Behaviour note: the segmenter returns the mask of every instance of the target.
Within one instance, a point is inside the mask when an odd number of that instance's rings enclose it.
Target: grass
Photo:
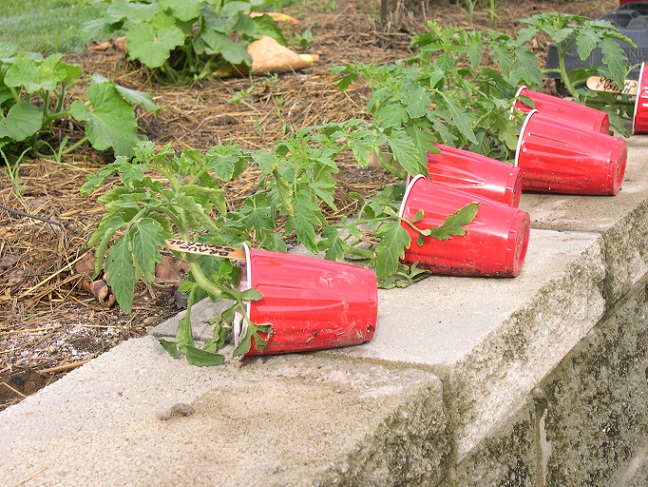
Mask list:
[[[0,5],[0,42],[5,41],[15,44],[22,50],[37,52],[47,55],[57,52],[68,52],[82,50],[85,46],[79,36],[80,28],[86,22],[94,19],[101,15],[107,4],[101,4],[92,5],[86,0],[1,0]]]

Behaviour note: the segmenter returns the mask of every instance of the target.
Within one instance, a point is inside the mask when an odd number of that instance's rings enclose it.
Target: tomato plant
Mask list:
[[[215,147],[206,152],[187,150],[177,154],[167,146],[159,150],[150,142],[139,143],[132,159],[122,156],[90,177],[82,189],[87,195],[97,189],[109,178],[118,177],[120,183],[98,198],[106,212],[87,244],[95,249],[95,278],[103,271],[118,303],[125,312],[131,312],[135,284],[141,278],[151,283],[167,240],[177,238],[186,242],[233,247],[246,243],[278,251],[286,251],[285,237],[293,236],[311,252],[325,252],[327,259],[338,260],[350,255],[372,267],[386,287],[402,286],[425,276],[427,271],[407,268],[398,262],[411,240],[396,211],[397,201],[402,195],[397,186],[388,188],[375,198],[368,200],[354,194],[363,207],[358,219],[342,218],[341,223],[331,224],[323,217],[322,206],[334,208],[336,156],[349,149],[366,159],[366,146],[376,141],[376,133],[362,121],[352,120],[344,123],[308,127],[276,144],[272,151],[248,151],[233,145]],[[173,356],[184,354],[190,362],[205,365],[220,363],[224,358],[216,352],[222,347],[237,310],[248,322],[247,335],[234,355],[246,354],[253,338],[257,349],[265,345],[259,334],[269,332],[268,324],[250,323],[243,302],[262,298],[255,290],[237,291],[241,270],[226,256],[196,255],[190,252],[175,252],[179,257],[187,260],[190,272],[187,282],[179,288],[188,294],[187,314],[180,324],[175,341],[162,343]],[[192,305],[205,297],[230,300],[234,303],[216,319],[214,338],[201,349],[196,348],[191,335],[190,315]],[[251,165],[259,166],[262,173],[257,190],[237,208],[230,208],[221,185],[238,177]],[[463,225],[471,222],[477,206],[469,204],[437,229],[420,229],[421,235],[444,239],[464,233]],[[365,245],[363,237],[369,229],[378,240]]]
[[[629,99],[629,95],[619,95],[589,90],[584,86],[588,77],[596,75],[612,79],[621,87],[630,68],[627,57],[620,43],[636,47],[633,41],[622,34],[608,21],[590,20],[582,16],[553,13],[544,13],[520,21],[528,26],[520,32],[520,36],[531,38],[540,31],[548,34],[555,43],[559,65],[554,68],[544,68],[544,74],[558,75],[560,82],[574,100],[589,106],[606,111],[609,115],[611,124],[620,134],[625,134],[626,130],[621,118],[633,119],[634,103]],[[565,62],[567,53],[574,48],[583,62],[599,48],[603,65],[568,70]]]

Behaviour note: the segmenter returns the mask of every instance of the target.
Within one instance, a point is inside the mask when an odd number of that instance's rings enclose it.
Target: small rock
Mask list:
[[[189,416],[194,414],[195,410],[191,405],[184,403],[177,403],[169,408],[159,412],[157,414],[158,419],[164,421],[172,419],[175,416]]]

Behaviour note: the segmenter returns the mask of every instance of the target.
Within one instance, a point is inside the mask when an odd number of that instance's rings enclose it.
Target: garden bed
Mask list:
[[[95,198],[83,198],[78,191],[88,175],[114,159],[110,152],[100,153],[86,146],[57,160],[55,155],[21,163],[19,181],[13,181],[3,172],[0,176],[0,222],[0,278],[5,284],[0,294],[0,409],[17,402],[73,368],[127,339],[148,333],[153,326],[178,311],[174,281],[161,280],[137,290],[132,314],[126,315],[116,307],[104,308],[80,286],[73,265],[86,251],[85,244],[103,213]],[[471,25],[461,7],[444,2],[425,3],[425,13],[393,7],[386,26],[379,23],[378,5],[360,1],[338,4],[311,2],[307,8],[293,6],[286,11],[302,20],[299,30],[311,29],[314,38],[307,50],[320,55],[320,63],[300,73],[196,83],[190,86],[160,86],[147,77],[146,72],[125,62],[123,53],[113,49],[70,54],[65,57],[68,62],[80,64],[85,74],[99,73],[127,87],[149,92],[162,110],[159,115],[141,113],[139,124],[145,134],[160,147],[167,143],[177,150],[192,148],[204,150],[218,144],[233,143],[248,149],[267,149],[289,132],[318,123],[363,117],[368,91],[360,83],[341,93],[329,68],[347,63],[374,62],[389,63],[408,56],[408,44],[412,36],[422,31],[425,16],[445,25],[473,28],[491,28],[486,7],[478,7]],[[497,8],[497,30],[515,31],[519,20],[537,13],[554,10],[593,17],[616,8],[617,2],[522,2],[502,1]],[[379,167],[362,169],[351,159],[341,162],[337,198],[338,214],[327,214],[330,219],[354,212],[356,202],[345,195],[352,190],[370,196],[394,178]],[[228,202],[254,192],[258,175],[252,171],[228,188]],[[73,125],[58,126],[56,147],[66,135],[73,144],[83,133]],[[539,38],[535,50],[545,53],[546,47]],[[17,193],[15,184],[25,186]]]

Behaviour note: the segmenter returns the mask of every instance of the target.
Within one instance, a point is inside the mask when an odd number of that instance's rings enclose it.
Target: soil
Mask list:
[[[114,159],[112,154],[83,147],[59,158],[54,154],[23,161],[15,180],[5,170],[0,171],[0,355],[0,410],[12,405],[122,341],[149,333],[154,326],[177,312],[182,304],[176,298],[176,280],[162,279],[138,287],[132,314],[126,315],[116,306],[103,305],[81,285],[84,278],[75,269],[87,254],[86,242],[103,213],[96,197],[80,197],[79,189],[88,175]],[[320,54],[320,63],[299,72],[272,76],[199,82],[186,86],[163,86],[155,83],[146,72],[126,61],[124,53],[114,48],[69,54],[64,60],[80,64],[85,74],[100,73],[122,85],[149,92],[162,110],[159,115],[140,113],[139,122],[142,132],[159,146],[167,144],[178,150],[189,148],[205,150],[217,144],[233,143],[248,148],[269,148],[287,132],[318,123],[364,117],[368,91],[358,83],[344,93],[336,87],[330,68],[347,63],[370,62],[390,63],[409,56],[408,43],[412,36],[424,31],[425,19],[469,29],[490,29],[488,6],[477,6],[472,24],[461,6],[445,1],[388,1],[385,22],[380,20],[380,2],[321,0],[289,6],[285,12],[302,20],[292,33],[310,29],[314,37],[306,52]],[[497,30],[513,33],[520,25],[519,20],[538,13],[556,10],[594,18],[617,7],[618,3],[611,0],[558,2],[499,0],[497,10]],[[360,169],[352,160],[340,162],[338,201],[342,213],[353,213],[354,203],[345,196],[350,190],[370,194],[391,181],[391,176],[379,169]],[[258,175],[251,170],[242,180],[228,188],[230,198],[252,193]],[[78,127],[71,123],[58,127],[51,145],[57,148],[64,137],[69,137],[69,145],[82,138]],[[538,53],[547,51],[543,39],[538,39]]]

